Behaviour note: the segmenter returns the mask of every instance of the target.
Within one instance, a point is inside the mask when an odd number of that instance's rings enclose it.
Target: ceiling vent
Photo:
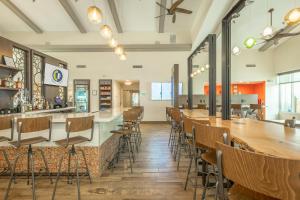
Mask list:
[[[76,65],[76,68],[87,68],[87,66],[85,65]]]
[[[246,67],[249,68],[253,68],[257,66],[254,64],[247,64]]]
[[[135,69],[140,69],[144,67],[141,65],[133,65],[134,70]]]
[[[176,44],[176,34],[170,34],[170,43],[172,44]]]

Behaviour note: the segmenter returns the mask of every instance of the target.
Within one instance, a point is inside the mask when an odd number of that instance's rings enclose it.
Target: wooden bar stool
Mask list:
[[[79,166],[79,161],[77,152],[75,148],[75,145],[81,144],[87,142],[89,142],[93,140],[94,130],[94,116],[86,116],[88,117],[83,117],[67,118],[66,121],[66,128],[67,138],[61,140],[55,141],[56,144],[68,150],[68,175],[67,179],[69,184],[70,182],[70,173],[71,157],[75,157],[76,168],[75,170],[76,176],[77,182],[76,180],[77,186],[77,199],[80,200],[80,189]],[[62,164],[64,156],[64,154],[63,154],[60,159],[58,167],[58,171],[53,192],[52,196],[52,200],[56,199],[55,198],[56,191],[58,182],[60,177]],[[86,174],[89,178],[90,183],[92,183],[91,178],[90,172],[88,166],[85,153],[83,149],[79,148],[78,149],[82,154],[85,164]],[[70,137],[70,134],[85,131],[87,131],[90,130],[90,137],[85,137],[80,135],[76,136]]]
[[[15,175],[16,166],[20,156],[27,154],[27,184],[29,184],[29,178],[31,172],[32,186],[32,195],[34,200],[36,199],[35,189],[35,185],[34,158],[33,159],[34,153],[32,147],[33,144],[37,144],[45,142],[49,142],[51,140],[52,122],[52,116],[45,116],[47,117],[25,118],[21,118],[17,119],[17,124],[18,140],[9,143],[12,145],[19,151],[21,147],[28,147],[27,153],[21,153],[19,152],[15,159],[12,169],[11,174],[8,185],[5,195],[4,199],[7,200],[13,179],[14,179]],[[44,130],[48,130],[48,137],[39,136],[22,139],[22,135],[30,133],[35,134],[42,134],[33,132],[46,131]],[[38,147],[38,150],[41,154],[42,159],[44,163],[45,169],[49,176],[50,181],[52,184],[52,181],[46,158],[42,149]]]
[[[211,124],[209,120],[195,119],[190,118],[185,116],[183,116],[183,130],[186,135],[188,135],[187,140],[188,145],[189,149],[189,156],[190,160],[186,178],[185,186],[184,188],[186,191],[189,180],[191,180],[190,174],[193,161],[194,161],[195,167],[195,179],[199,178],[198,177],[198,163],[201,159],[200,158],[200,153],[206,147],[196,146],[193,131],[193,124],[201,124],[206,126],[210,126]],[[193,184],[195,189],[198,187],[197,185]]]
[[[118,148],[115,157],[114,161],[115,159],[118,163],[120,156],[121,152],[123,152],[125,148],[128,150],[128,157],[130,164],[131,174],[133,171],[132,166],[135,159],[133,148],[132,146],[133,142],[131,141],[133,130],[134,125],[138,117],[138,113],[133,110],[128,110],[130,111],[124,111],[123,114],[123,125],[121,129],[117,130],[113,130],[110,132],[116,134],[120,135]]]
[[[228,128],[222,127],[207,126],[200,124],[194,123],[194,127],[193,132],[195,140],[195,143],[196,147],[205,148],[206,150],[207,151],[201,153],[202,165],[203,170],[203,174],[202,178],[204,178],[205,182],[204,189],[203,187],[202,199],[206,199],[206,190],[208,189],[209,181],[210,176],[214,176],[216,177],[219,175],[216,171],[217,164],[216,151],[216,142],[225,143],[225,144],[229,144],[231,140],[230,137],[230,131]],[[210,164],[213,168],[212,170],[206,169],[206,164]],[[194,200],[196,199],[196,191],[194,194]],[[197,178],[196,180],[196,185],[197,183]],[[217,182],[216,184],[215,188],[217,186]]]
[[[11,116],[7,116],[9,117],[0,117],[0,131],[9,130],[10,128],[10,137],[4,136],[0,136],[0,142],[8,142],[13,140],[14,130],[14,118]],[[5,149],[1,149],[1,151],[2,153],[7,166],[7,169],[3,169],[3,170],[0,174],[2,174],[9,171],[11,172],[11,166],[10,162],[8,158],[7,151],[6,153]]]
[[[225,199],[236,200],[246,199],[267,200],[283,199],[286,200],[295,200],[300,199],[300,182],[299,178],[300,166],[300,160],[292,160],[259,153],[252,152],[243,150],[219,143],[217,143],[217,163],[219,171],[219,183],[224,183],[224,177],[234,182],[233,187],[226,193],[222,184],[218,184],[218,199],[225,200]]]

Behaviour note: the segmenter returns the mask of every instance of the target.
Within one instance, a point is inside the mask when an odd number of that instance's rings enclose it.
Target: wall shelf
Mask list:
[[[100,79],[99,82],[99,110],[107,109],[112,108],[112,80],[110,79]]]
[[[6,65],[2,64],[0,64],[0,71],[6,71],[7,74],[10,74],[14,76],[16,74],[20,71],[22,70],[20,69]]]
[[[20,90],[18,88],[14,88],[4,87],[0,87],[0,91],[10,91],[17,92]]]

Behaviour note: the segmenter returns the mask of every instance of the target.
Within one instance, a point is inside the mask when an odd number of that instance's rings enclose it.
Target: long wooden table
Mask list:
[[[205,112],[201,110],[182,110],[183,114],[195,119],[199,118],[204,119],[209,119],[213,126],[218,126],[227,127],[230,129],[232,138],[243,142],[256,151],[271,155],[276,156],[282,157],[290,159],[300,160],[300,129],[284,127],[283,125],[270,122],[261,121],[250,119],[245,118],[241,119],[223,120],[218,117],[208,117],[208,115],[205,116]]]

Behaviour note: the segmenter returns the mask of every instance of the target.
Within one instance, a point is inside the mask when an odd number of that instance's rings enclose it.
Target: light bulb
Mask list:
[[[205,70],[205,68],[203,67],[201,67],[201,71],[204,72]]]
[[[205,68],[206,66],[206,69],[209,69],[209,64],[206,64]]]
[[[124,53],[120,55],[120,60],[125,61],[123,60],[127,60],[127,57],[125,53]]]
[[[295,8],[291,10],[286,14],[284,19],[287,24],[291,26],[292,25],[298,24],[300,21],[300,8]]]
[[[124,50],[122,46],[118,45],[115,47],[115,54],[119,55],[123,54]]]
[[[98,7],[94,6],[90,6],[88,9],[88,18],[90,21],[91,22],[95,24],[98,24],[102,22],[102,20],[103,16],[101,11]]]
[[[110,47],[115,48],[118,44],[117,40],[113,38],[112,37],[109,41],[109,45]]]
[[[194,75],[192,74],[190,76],[192,79]]]
[[[233,56],[234,55],[239,55],[240,53],[240,48],[238,46],[234,46],[232,49]]]
[[[268,26],[264,28],[266,29],[263,30],[262,36],[267,39],[270,39],[273,35],[274,31],[272,26]]]
[[[106,39],[110,39],[112,36],[112,32],[111,28],[107,25],[103,25],[100,29],[100,33],[102,37]]]
[[[256,44],[256,39],[252,37],[248,37],[250,38],[247,38],[244,42],[245,47],[249,49],[255,46]]]
[[[200,68],[199,70],[198,68],[197,73],[200,74],[201,72]]]

